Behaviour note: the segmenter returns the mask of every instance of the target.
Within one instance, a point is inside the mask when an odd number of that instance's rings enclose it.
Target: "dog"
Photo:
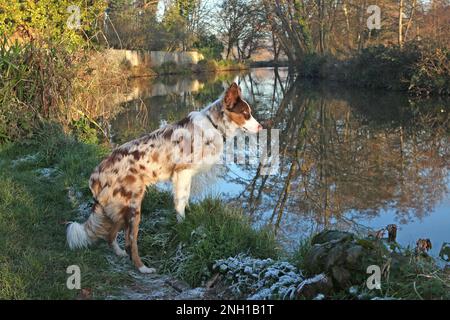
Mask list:
[[[137,242],[141,212],[141,205],[147,186],[162,181],[172,180],[173,185],[174,203],[178,221],[182,222],[185,217],[185,208],[189,200],[192,177],[198,172],[206,170],[219,161],[223,150],[223,139],[234,137],[240,131],[256,133],[262,130],[262,126],[252,115],[250,105],[243,99],[240,87],[234,82],[219,99],[201,111],[192,112],[185,118],[175,123],[167,125],[153,132],[126,143],[117,148],[96,167],[89,180],[89,187],[93,195],[94,203],[91,214],[85,223],[69,222],[67,229],[67,242],[71,249],[86,247],[99,239],[105,239],[119,257],[129,255],[135,267],[142,273],[154,273],[155,269],[144,266],[139,255]],[[125,234],[125,250],[121,249],[117,241],[117,233],[122,230]]]

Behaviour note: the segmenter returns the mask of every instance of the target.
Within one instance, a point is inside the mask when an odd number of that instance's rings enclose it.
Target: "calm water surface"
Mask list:
[[[246,98],[250,103],[256,118],[268,128],[280,129],[280,171],[278,175],[260,176],[257,165],[219,165],[210,173],[197,178],[194,189],[195,200],[209,194],[224,196],[227,201],[243,208],[258,227],[270,223],[277,228],[279,237],[288,248],[293,248],[301,239],[326,227],[357,231],[380,228],[392,223],[399,225],[398,240],[401,244],[413,246],[418,238],[430,238],[433,245],[432,254],[436,257],[443,242],[450,242],[450,177],[449,173],[450,157],[449,103],[442,100],[415,101],[402,94],[339,87],[335,84],[305,83],[283,69],[255,69],[244,74],[204,75],[200,78],[192,77],[170,77],[153,80],[145,79],[136,80],[123,99],[124,111],[113,121],[111,130],[114,142],[121,143],[157,128],[162,124],[180,119],[191,111],[200,109],[216,99],[231,81],[238,81]]]

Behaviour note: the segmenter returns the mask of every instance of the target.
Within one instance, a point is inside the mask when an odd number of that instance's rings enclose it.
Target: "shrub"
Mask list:
[[[403,49],[397,46],[389,47],[381,45],[364,49],[361,53],[341,65],[341,72],[344,76],[345,80],[353,84],[365,87],[374,88],[380,88],[404,91],[417,95],[428,95],[435,94],[446,95],[450,94],[450,54],[448,50],[440,48],[431,43],[415,42],[406,43]]]
[[[89,127],[102,130],[95,120],[101,118],[106,120],[115,113],[119,111],[115,102],[127,83],[128,74],[121,67],[102,52],[82,51],[71,53],[62,47],[56,47],[44,42],[39,42],[8,45],[5,38],[0,45],[0,79],[1,83],[0,92],[0,143],[7,141],[12,141],[32,135],[42,120],[54,120],[62,124],[65,129],[73,128],[80,129],[81,121],[87,120],[90,125],[84,125],[83,129],[77,131],[90,141],[94,138],[93,132]]]
[[[190,73],[190,69],[186,66],[180,66],[175,63],[176,62],[170,61],[168,61],[163,63],[158,67],[154,68],[154,70],[158,75],[162,75],[179,74]]]
[[[396,90],[407,90],[408,86],[408,81],[411,77],[412,67],[417,58],[417,52],[408,49],[402,50],[398,47],[388,47],[380,45],[381,46],[370,47],[365,49],[354,58],[349,61],[349,65],[346,73],[347,79],[351,82],[365,87],[376,88],[384,88]]]
[[[101,26],[100,18],[108,5],[102,0],[81,1],[63,0],[56,1],[52,0],[41,0],[39,1],[2,1],[0,12],[0,35],[14,36],[20,40],[24,37],[39,39],[61,44],[70,50],[75,50],[81,46],[88,45],[90,42],[85,40],[94,36]],[[68,12],[68,9],[74,5],[78,5],[80,17],[80,25],[73,28],[68,27],[68,23],[76,24],[75,15],[76,11]]]
[[[224,49],[223,44],[218,40],[216,36],[212,35],[201,35],[198,40],[194,43],[193,47],[199,50],[199,52],[203,54],[205,58],[210,60],[211,59],[220,60],[222,56],[222,53]]]
[[[222,60],[218,61],[219,70],[240,70],[247,69],[248,67],[245,63],[239,62],[232,60]]]
[[[321,78],[324,76],[322,70],[324,66],[327,61],[327,58],[328,57],[314,53],[312,54],[307,54],[302,61],[302,62],[299,68],[299,74],[304,77],[311,78]]]
[[[421,50],[419,59],[415,63],[413,69],[413,74],[410,81],[408,89],[411,92],[417,95],[428,95],[432,94],[445,95],[450,95],[450,51],[447,49],[435,48],[431,48],[427,50]]]
[[[65,51],[55,48],[37,47],[32,44],[21,44],[7,45],[6,37],[0,45],[0,78],[2,85],[0,91],[0,142],[15,139],[32,134],[37,120],[53,116],[58,117],[64,115],[60,103],[67,95],[73,73],[70,67],[71,62]]]
[[[195,71],[200,72],[213,72],[217,71],[219,67],[217,62],[214,60],[208,60],[204,59],[199,61],[195,70]]]

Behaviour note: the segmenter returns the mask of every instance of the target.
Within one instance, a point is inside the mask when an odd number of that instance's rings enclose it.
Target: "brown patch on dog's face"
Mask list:
[[[240,127],[244,125],[246,121],[250,119],[251,117],[251,110],[248,104],[243,100],[239,98],[237,102],[235,104],[230,110],[229,108],[229,113],[231,120],[235,122]]]
[[[236,83],[233,83],[227,90],[224,97],[223,101],[226,109],[228,109],[232,108],[237,101],[241,96],[241,91],[239,87]]]
[[[233,83],[230,87],[225,94],[224,101],[225,110],[231,121],[235,123],[238,127],[243,127],[247,120],[251,119],[251,110],[248,103],[242,99],[241,94],[241,90],[237,84]]]

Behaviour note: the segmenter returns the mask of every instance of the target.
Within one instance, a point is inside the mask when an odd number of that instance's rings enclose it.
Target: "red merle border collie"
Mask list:
[[[137,242],[139,225],[141,218],[141,204],[147,186],[161,181],[172,180],[173,186],[174,200],[178,221],[183,221],[185,214],[185,207],[188,203],[192,177],[198,172],[207,169],[213,164],[219,161],[223,150],[223,139],[235,137],[239,130],[255,134],[263,128],[252,116],[249,104],[242,98],[241,90],[237,84],[233,83],[221,98],[201,111],[191,113],[184,119],[176,123],[167,125],[151,133],[124,144],[116,149],[96,167],[89,180],[89,186],[95,202],[90,217],[82,224],[71,222],[67,228],[67,241],[71,249],[86,247],[100,238],[107,241],[118,256],[129,256],[141,273],[153,273],[155,269],[147,267],[143,264],[139,255]],[[125,233],[125,251],[120,248],[116,239],[117,235],[122,229]],[[198,135],[202,139],[194,139]]]

